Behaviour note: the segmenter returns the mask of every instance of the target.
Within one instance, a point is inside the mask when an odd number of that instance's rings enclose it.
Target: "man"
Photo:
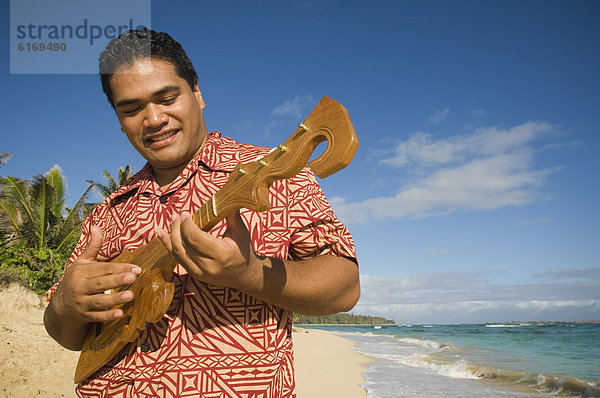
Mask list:
[[[215,132],[209,134],[203,119],[204,101],[198,87],[196,71],[181,46],[166,34],[143,29],[129,32],[111,41],[98,60],[103,88],[129,141],[148,162],[131,180],[99,205],[85,222],[80,240],[72,255],[62,280],[47,293],[51,298],[44,319],[48,333],[64,347],[79,351],[91,323],[111,321],[123,316],[122,310],[111,307],[136,299],[130,290],[108,294],[104,292],[133,282],[141,270],[135,265],[104,262],[126,249],[134,250],[158,236],[179,262],[172,276],[175,292],[171,306],[161,321],[152,324],[105,366],[76,388],[79,396],[164,396],[295,397],[291,332],[292,312],[317,315],[347,311],[353,307],[359,296],[358,272],[352,239],[345,227],[335,218],[311,172],[306,168],[293,179],[276,181],[270,189],[271,211],[258,213],[245,209],[228,217],[207,234],[191,221],[190,214],[222,187],[236,163],[251,161],[267,153],[268,149],[238,143]]]

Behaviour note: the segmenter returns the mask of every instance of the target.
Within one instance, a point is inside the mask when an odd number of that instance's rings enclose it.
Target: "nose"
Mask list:
[[[146,108],[143,123],[145,128],[159,128],[168,122],[168,115],[165,113],[160,105],[149,103]]]

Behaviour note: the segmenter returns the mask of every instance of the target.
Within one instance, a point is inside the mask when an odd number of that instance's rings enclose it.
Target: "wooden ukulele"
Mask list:
[[[225,185],[194,214],[194,221],[203,231],[208,231],[229,214],[241,208],[246,208],[256,211],[267,211],[270,207],[268,197],[269,186],[276,180],[293,177],[300,172],[319,143],[327,140],[328,144],[323,154],[308,163],[317,176],[324,178],[342,169],[350,163],[358,147],[358,139],[346,109],[339,103],[325,96],[293,134],[281,145],[275,148],[268,154],[255,162],[237,165]],[[134,252],[125,250],[110,262],[137,264],[143,270],[133,284],[115,290],[132,290],[135,298],[130,302],[113,307],[122,309],[125,313],[120,319],[111,322],[91,324],[84,342],[74,377],[75,384],[82,382],[109,361],[127,344],[134,341],[149,323],[159,322],[169,307],[174,293],[174,284],[170,281],[176,262],[157,237]]]

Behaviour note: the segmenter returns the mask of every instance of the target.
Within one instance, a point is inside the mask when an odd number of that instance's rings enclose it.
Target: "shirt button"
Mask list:
[[[144,343],[140,345],[140,348],[141,352],[146,353],[150,351],[150,345],[148,343]]]

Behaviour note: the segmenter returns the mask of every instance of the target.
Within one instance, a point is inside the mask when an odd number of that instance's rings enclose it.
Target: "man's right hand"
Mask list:
[[[66,270],[63,278],[52,298],[44,316],[44,323],[49,334],[60,344],[70,349],[80,350],[90,322],[108,322],[119,318],[124,315],[122,309],[110,309],[114,306],[133,300],[133,292],[129,290],[107,294],[103,292],[130,284],[134,281],[141,270],[138,266],[131,264],[102,262],[97,259],[102,243],[102,232],[100,228],[92,225],[90,240],[88,245],[81,254]]]

